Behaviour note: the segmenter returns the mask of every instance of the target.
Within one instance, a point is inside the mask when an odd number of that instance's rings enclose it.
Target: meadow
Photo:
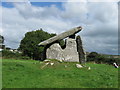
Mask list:
[[[77,63],[63,62],[62,63],[55,60],[54,60],[50,62],[54,62],[54,66],[48,65],[44,67],[43,67],[45,64],[45,62],[38,61],[32,60],[21,60],[7,59],[3,59],[2,62],[2,87],[5,88],[118,88],[118,69],[113,67],[112,65],[102,64],[86,63],[87,68],[78,68],[74,65]],[[89,71],[87,67],[91,67],[91,69]]]

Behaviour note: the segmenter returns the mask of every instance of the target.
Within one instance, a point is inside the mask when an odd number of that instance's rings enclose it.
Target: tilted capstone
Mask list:
[[[62,33],[56,36],[52,37],[51,38],[44,41],[38,44],[39,45],[47,45],[59,40],[61,40],[72,35],[74,35],[83,29],[81,28],[83,27],[75,27],[77,28],[73,28],[68,31]]]

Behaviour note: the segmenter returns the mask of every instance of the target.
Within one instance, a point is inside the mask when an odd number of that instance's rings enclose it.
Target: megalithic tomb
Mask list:
[[[79,35],[79,38],[74,37],[76,36],[74,35],[82,30],[82,27],[80,26],[78,27],[76,27],[71,29],[56,36],[52,37],[51,38],[44,41],[38,44],[38,45],[43,46],[45,47],[45,51],[44,53],[45,55],[43,56],[46,56],[45,59],[47,58],[48,59],[56,59],[61,61],[72,62],[79,62],[81,63],[86,62],[86,54],[84,50],[83,51],[82,41]],[[67,39],[65,40],[66,44],[65,42],[66,45],[64,46],[66,46],[63,50],[61,47],[56,41],[62,40],[63,39]]]

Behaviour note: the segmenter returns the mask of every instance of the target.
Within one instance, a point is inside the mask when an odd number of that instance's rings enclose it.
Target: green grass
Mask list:
[[[50,61],[55,63],[53,66],[49,65],[41,69],[41,68],[44,64],[44,62],[42,62],[31,60],[17,60],[3,59],[2,66],[3,64],[2,68],[3,76],[2,75],[3,80],[2,82],[3,88],[117,88],[118,86],[118,69],[117,69],[112,66],[103,64],[99,64],[87,63],[86,66],[90,66],[91,67],[91,71],[86,68],[79,69],[74,65],[77,63],[62,63],[55,61],[56,60]],[[66,65],[67,67],[64,66]]]

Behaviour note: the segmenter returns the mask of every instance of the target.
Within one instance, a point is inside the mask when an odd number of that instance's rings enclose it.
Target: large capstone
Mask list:
[[[68,38],[66,41],[66,48],[64,49],[62,49],[60,45],[57,43],[52,44],[46,51],[46,58],[50,59],[54,59],[61,60],[68,62],[79,62],[79,56],[77,51],[77,47],[76,40],[71,38]]]
[[[82,27],[75,27],[77,28],[73,28],[69,30],[58,35],[50,38],[38,44],[39,45],[44,45],[42,46],[47,45],[53,43],[59,40],[61,40],[65,38],[70,36],[74,36],[74,34],[75,34],[82,30]]]

